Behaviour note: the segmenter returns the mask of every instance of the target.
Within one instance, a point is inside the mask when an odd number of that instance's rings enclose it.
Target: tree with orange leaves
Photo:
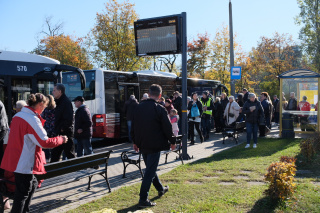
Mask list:
[[[188,76],[203,78],[205,77],[205,73],[208,67],[208,60],[210,52],[209,41],[209,37],[207,33],[203,34],[198,34],[198,37],[191,42],[189,42],[187,46],[188,50],[188,54],[189,58],[187,62],[187,66]]]
[[[41,40],[39,45],[33,52],[37,54],[42,55],[59,60],[61,64],[64,64],[73,66],[78,67],[84,70],[88,69],[92,69],[92,64],[91,64],[86,51],[82,46],[82,42],[83,42],[82,38],[72,38],[71,36],[62,34],[57,36],[48,36]]]

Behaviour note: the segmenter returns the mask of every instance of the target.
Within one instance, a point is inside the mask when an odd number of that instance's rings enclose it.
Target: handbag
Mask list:
[[[232,118],[235,116],[233,113],[228,113],[228,116]]]
[[[228,113],[228,117],[233,118],[235,115],[232,113],[230,113],[231,103],[229,103]]]

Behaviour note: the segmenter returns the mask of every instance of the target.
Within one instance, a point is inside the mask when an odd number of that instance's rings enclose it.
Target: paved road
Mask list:
[[[86,178],[76,182],[71,183],[35,193],[31,206],[32,212],[53,212],[51,213],[64,212],[76,208],[81,205],[108,195],[108,190],[104,179],[97,175],[93,177],[91,190],[86,191],[87,183],[88,179]],[[140,174],[135,166],[130,165],[127,170],[127,177],[122,179],[123,165],[120,158],[121,152],[131,149],[131,145],[127,143],[123,143],[121,144],[116,144],[102,148],[96,148],[95,152],[112,149],[114,151],[111,155],[108,170],[108,175],[112,191],[119,189],[121,187],[130,185],[141,182],[141,178]],[[184,162],[188,163],[211,156],[213,154],[235,146],[233,139],[227,139],[224,145],[222,142],[222,135],[211,133],[210,140],[203,143],[197,143],[193,146],[188,146],[188,154],[194,158],[190,160]],[[164,165],[165,156],[161,156],[158,174],[166,173],[180,165],[181,165],[181,161],[176,159],[176,155],[173,153],[168,156],[168,163]],[[246,134],[245,133],[239,137],[239,143],[244,143]],[[271,137],[278,134],[278,130],[272,130]],[[138,203],[138,194],[136,200]]]

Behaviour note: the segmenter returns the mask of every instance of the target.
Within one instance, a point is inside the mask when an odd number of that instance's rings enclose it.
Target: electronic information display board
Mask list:
[[[181,38],[180,15],[173,15],[171,16],[161,17],[136,21],[134,24],[135,37],[136,47],[136,52],[137,56],[152,55],[178,54],[181,53]]]

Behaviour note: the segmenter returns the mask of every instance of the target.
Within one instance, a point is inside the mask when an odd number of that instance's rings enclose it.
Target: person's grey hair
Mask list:
[[[190,96],[187,96],[187,100],[190,101],[192,100]]]
[[[135,99],[135,95],[130,95],[130,98],[128,99],[134,100]]]
[[[148,93],[144,93],[143,96],[143,98],[147,98],[145,99],[149,98],[149,97]]]
[[[65,94],[65,86],[63,84],[59,83],[58,83],[55,85],[57,90],[60,90],[62,94]]]
[[[303,96],[303,100],[307,100],[307,96]]]
[[[275,97],[277,97],[277,95],[272,96]]]
[[[248,96],[249,99],[253,97],[254,98],[256,98],[256,95],[254,93],[250,93]]]
[[[234,96],[229,96],[228,99],[232,99],[234,101],[235,100]]]
[[[16,102],[16,107],[17,109],[21,109],[25,106],[27,105],[26,101],[22,100],[20,100]]]
[[[218,97],[216,97],[215,100],[216,102],[220,102],[221,99]]]

